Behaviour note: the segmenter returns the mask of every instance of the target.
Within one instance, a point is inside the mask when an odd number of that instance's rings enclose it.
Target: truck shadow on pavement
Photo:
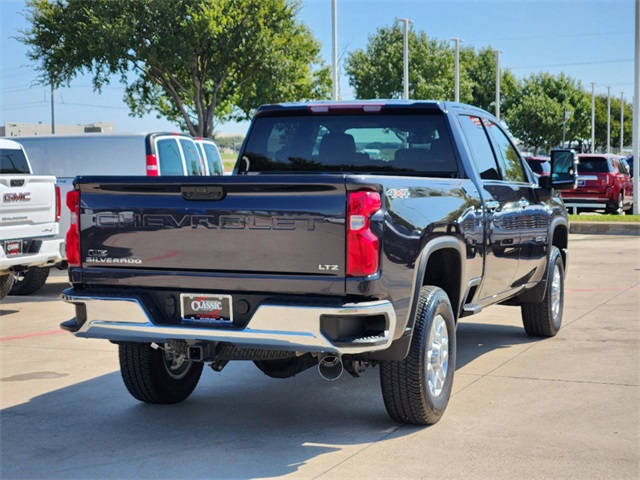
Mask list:
[[[397,424],[387,416],[380,391],[377,368],[369,369],[358,380],[346,374],[334,383],[323,380],[313,368],[291,379],[277,380],[266,377],[249,362],[233,362],[219,374],[206,368],[194,394],[182,404],[164,406],[140,404],[128,394],[117,371],[31,398],[29,402],[1,410],[1,437],[0,478],[11,478],[254,478],[277,477],[298,472],[306,477],[316,477],[374,443],[417,432],[423,428]],[[466,323],[459,326],[458,369],[490,351],[531,341],[519,327]],[[4,389],[19,381],[9,376],[2,379]],[[39,382],[46,388],[47,379],[24,378]],[[69,373],[82,366],[69,365]]]
[[[458,325],[456,333],[457,337],[457,351],[456,370],[460,369],[483,355],[496,350],[509,348],[518,345],[541,342],[541,339],[527,336],[522,326],[503,325],[484,323],[473,323],[462,320]]]

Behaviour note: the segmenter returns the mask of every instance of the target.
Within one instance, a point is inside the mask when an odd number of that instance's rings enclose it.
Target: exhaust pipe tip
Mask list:
[[[334,381],[338,379],[342,374],[344,370],[342,361],[339,356],[327,355],[320,358],[318,364],[318,371],[321,377],[329,381]]]

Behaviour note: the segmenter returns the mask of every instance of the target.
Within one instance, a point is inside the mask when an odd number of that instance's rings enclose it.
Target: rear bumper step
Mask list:
[[[358,303],[349,303],[334,307],[263,304],[258,308],[246,327],[241,329],[192,327],[181,325],[162,325],[154,324],[144,305],[136,298],[88,295],[69,289],[62,293],[62,299],[76,306],[76,317],[61,324],[61,328],[74,333],[77,337],[106,339],[118,342],[165,343],[170,339],[199,341],[226,342],[240,346],[280,350],[311,352],[327,352],[343,354],[355,354],[383,350],[390,346],[396,326],[396,314],[390,301],[377,301]],[[353,339],[349,344],[342,339],[332,340],[322,333],[321,317],[350,318],[385,317],[384,331],[374,337]]]

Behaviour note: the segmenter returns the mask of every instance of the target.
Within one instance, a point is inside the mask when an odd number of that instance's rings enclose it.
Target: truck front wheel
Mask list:
[[[563,260],[559,249],[552,245],[547,273],[545,298],[540,302],[526,302],[521,305],[521,310],[524,327],[527,335],[537,337],[552,337],[556,335],[561,327],[563,311],[564,289],[564,269]]]
[[[160,348],[154,349],[148,344],[120,344],[119,349],[119,359],[122,378],[130,394],[135,398],[143,402],[155,404],[171,404],[180,402],[189,397],[197,385],[203,369],[203,363],[189,361],[185,357],[168,352]]]
[[[456,359],[456,340],[454,316],[448,295],[441,289],[433,286],[421,287],[410,351],[403,361],[380,361],[380,379],[385,406],[390,416],[399,422],[423,425],[435,424],[443,415],[451,395]]]

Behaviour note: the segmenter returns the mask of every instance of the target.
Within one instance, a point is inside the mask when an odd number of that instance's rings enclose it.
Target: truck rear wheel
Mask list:
[[[8,273],[0,276],[0,300],[6,297],[10,292],[14,282],[14,273]]]
[[[155,349],[148,344],[120,344],[119,349],[119,356],[121,375],[128,390],[133,397],[143,402],[155,404],[171,404],[180,402],[189,397],[197,385],[203,369],[203,363],[189,361],[183,356],[176,355],[159,348]]]
[[[543,302],[527,302],[522,304],[521,308],[523,323],[527,335],[538,337],[552,337],[556,335],[561,327],[563,310],[564,290],[564,269],[563,260],[559,249],[555,246],[551,246],[551,250],[547,275],[546,291]]]
[[[47,267],[29,267],[26,271],[16,274],[16,278],[12,288],[11,287],[10,295],[27,295],[35,292],[44,286],[51,270]]]
[[[442,416],[447,406],[451,394],[456,360],[456,340],[454,316],[448,295],[441,289],[433,286],[421,287],[411,345],[407,357],[401,361],[380,361],[380,379],[385,406],[390,416],[399,422],[423,425],[435,424]]]

